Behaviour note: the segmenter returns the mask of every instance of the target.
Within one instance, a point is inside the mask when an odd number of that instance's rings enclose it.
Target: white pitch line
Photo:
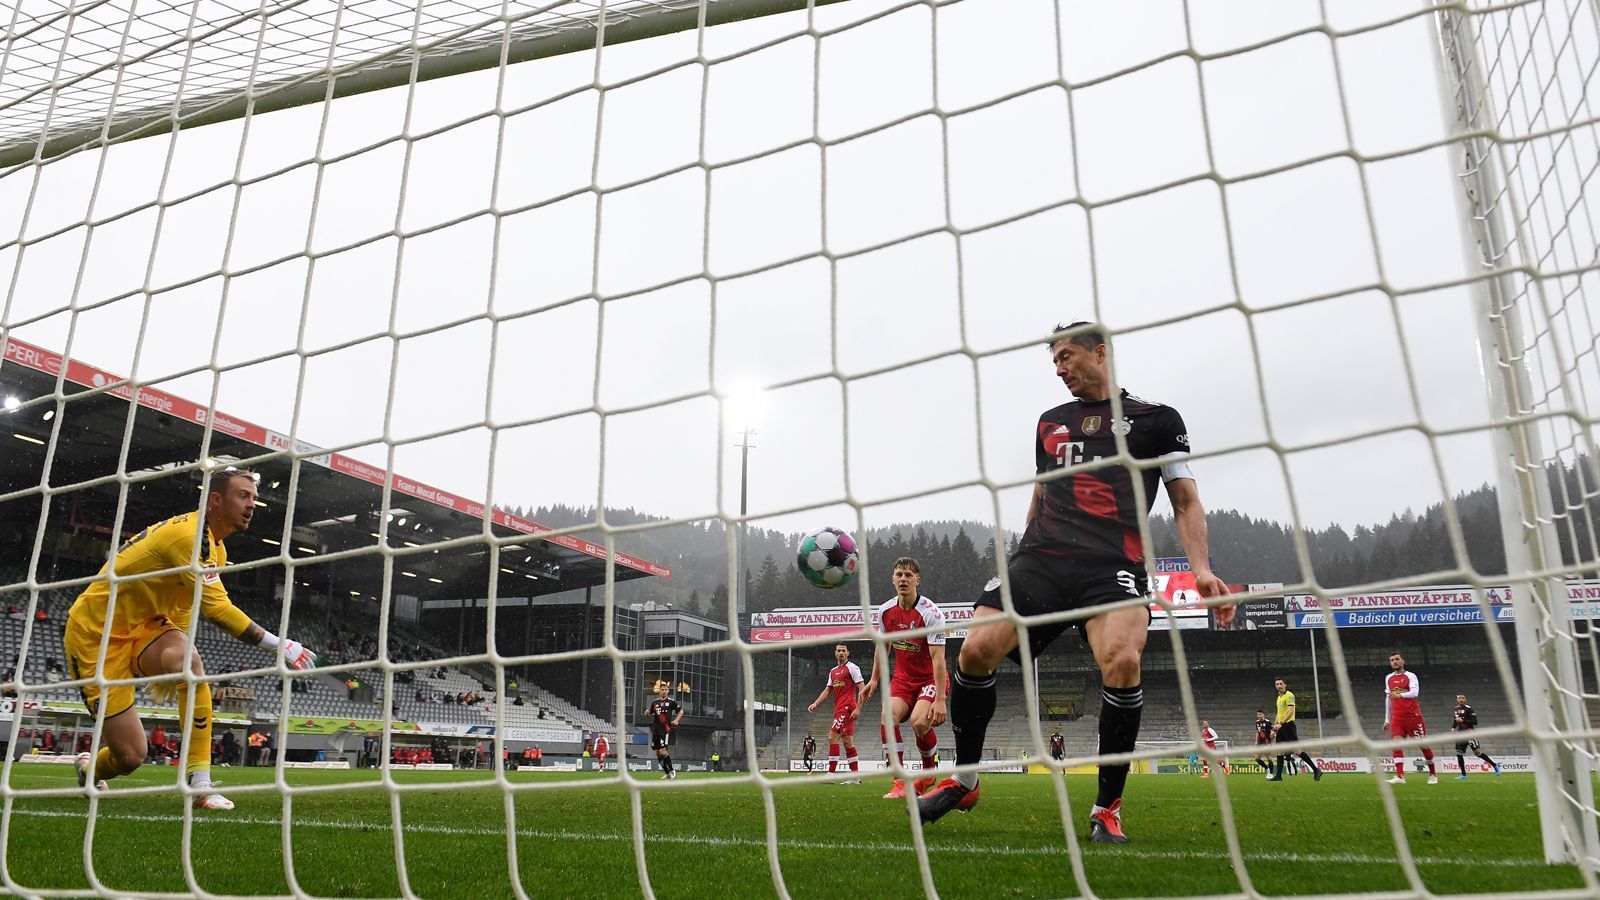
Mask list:
[[[1252,862],[1323,863],[1399,865],[1398,857],[1343,853],[1245,852],[1245,859]],[[1006,856],[1067,855],[1066,848],[1057,846],[1019,847],[930,843],[929,852]],[[879,842],[834,842],[779,840],[779,848],[856,852],[886,852],[911,851],[911,846]],[[766,848],[766,841],[736,837],[646,835],[645,842],[708,846]],[[563,830],[517,829],[517,836],[544,840],[633,842],[633,834],[580,832]],[[1145,859],[1195,860],[1214,861],[1221,858],[1218,852],[1130,849],[1119,851],[1097,848],[1096,855],[1124,856]],[[1525,867],[1547,867],[1543,860],[1424,857],[1413,858],[1418,865]],[[504,837],[505,829],[407,823],[402,827],[409,833],[494,837]],[[199,815],[194,817],[195,823],[282,827],[282,819]],[[388,823],[352,822],[296,819],[293,827],[367,831]],[[109,820],[176,824],[176,818],[169,816],[100,813],[96,818]],[[60,810],[13,810],[12,815],[47,818],[85,818],[85,813]]]

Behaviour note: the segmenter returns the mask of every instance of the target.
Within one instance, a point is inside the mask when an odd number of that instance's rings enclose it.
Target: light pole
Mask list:
[[[748,608],[746,593],[745,564],[747,527],[749,474],[749,451],[755,446],[751,439],[758,431],[755,426],[759,408],[760,392],[753,388],[743,388],[728,396],[725,411],[726,421],[731,421],[739,430],[740,441],[734,445],[740,449],[740,468],[739,533],[735,551],[735,574],[740,583],[729,587],[737,599],[733,603],[734,620],[732,624],[736,630],[742,627]],[[744,685],[741,666],[739,676],[734,679],[734,709],[737,724],[734,731],[742,748],[744,735],[743,727],[745,706],[748,701],[744,694]],[[755,766],[755,760],[747,760],[751,766]]]
[[[748,504],[748,470],[749,450],[754,446],[749,439],[756,431],[748,422],[748,406],[746,406],[746,417],[739,444],[735,445],[741,449],[740,476],[739,534],[736,551],[736,573],[740,582],[736,589],[734,629],[741,628],[748,610],[747,586],[749,581],[745,576],[745,545],[748,527],[746,520]],[[741,674],[735,681],[735,707],[738,725],[735,730],[739,738],[739,744],[743,747],[743,715],[747,700],[743,694],[742,666]],[[755,760],[746,760],[754,772]]]

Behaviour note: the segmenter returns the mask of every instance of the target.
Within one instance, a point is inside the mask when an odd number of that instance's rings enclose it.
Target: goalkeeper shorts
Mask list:
[[[107,643],[105,661],[99,673],[108,679],[126,679],[150,675],[138,668],[138,659],[142,652],[166,633],[181,630],[165,617],[158,616],[135,625],[124,634],[112,634]],[[70,679],[75,680],[95,677],[100,653],[101,633],[81,624],[76,617],[69,615],[65,635],[65,646]],[[104,687],[107,720],[134,707],[136,687],[131,684],[115,684]],[[97,713],[102,695],[102,686],[92,683],[79,686],[84,703],[91,714]]]

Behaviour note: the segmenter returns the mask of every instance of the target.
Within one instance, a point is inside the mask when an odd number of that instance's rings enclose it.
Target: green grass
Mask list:
[[[287,894],[291,870],[299,891],[322,896],[398,896],[401,892],[389,795],[371,772],[293,770],[286,775],[294,786],[331,785],[349,788],[293,798],[292,855],[284,854],[280,795],[233,791],[236,811],[195,815],[191,859],[196,886],[222,894]],[[1250,881],[1264,895],[1409,889],[1373,776],[1341,775],[1314,784],[1306,775],[1273,785],[1253,776],[1228,780]],[[1542,865],[1532,777],[1511,775],[1428,786],[1418,777],[1395,791],[1423,886],[1438,893],[1580,888],[1576,868]],[[922,887],[905,804],[878,799],[888,785],[881,776],[859,785],[807,784],[787,777],[773,793],[782,876],[792,896],[919,895]],[[689,776],[666,784],[643,772],[644,853],[653,889],[659,898],[776,897],[766,849],[764,806],[759,788],[717,776]],[[971,814],[953,814],[925,831],[931,875],[942,898],[1071,896],[1077,894],[1052,778],[1011,775],[985,778],[981,803]],[[533,897],[639,897],[629,791],[611,775],[517,775],[512,783],[543,787],[515,794],[517,877]],[[1082,847],[1085,875],[1093,892],[1111,897],[1235,893],[1241,884],[1229,861],[1215,783],[1186,776],[1131,777],[1123,812],[1130,845]],[[410,891],[425,897],[511,897],[506,795],[475,772],[396,773],[397,782],[425,789],[398,795]],[[103,800],[93,835],[95,875],[105,889],[121,893],[185,891],[180,800],[175,796],[112,796]],[[25,889],[82,889],[90,886],[83,862],[88,800],[60,797],[16,799],[4,839],[5,865],[13,882]],[[73,784],[69,766],[14,765],[12,788],[59,788]],[[1067,778],[1073,825],[1081,837],[1094,778]],[[148,768],[112,783],[113,790],[170,783],[174,770]],[[271,769],[220,769],[225,786],[271,784]]]

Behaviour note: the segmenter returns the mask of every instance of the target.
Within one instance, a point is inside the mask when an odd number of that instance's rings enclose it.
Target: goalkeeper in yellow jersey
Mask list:
[[[255,508],[257,474],[230,466],[213,475],[202,515],[194,513],[179,515],[144,529],[119,548],[112,563],[76,600],[68,613],[65,640],[71,679],[93,679],[98,673],[108,680],[171,674],[180,678],[149,684],[152,698],[177,703],[180,717],[189,715],[190,683],[180,677],[186,655],[193,675],[205,675],[198,652],[188,651],[185,631],[192,619],[197,565],[199,569],[201,612],[220,628],[248,644],[283,653],[290,668],[305,669],[315,666],[317,656],[299,643],[272,635],[232,604],[218,574],[227,561],[223,539],[248,528]],[[105,789],[105,780],[134,772],[147,756],[146,733],[134,705],[135,689],[131,683],[102,686],[91,682],[80,689],[91,714],[105,703],[102,745],[95,759],[82,752],[77,759],[79,784]],[[186,775],[198,808],[228,810],[235,805],[211,789],[212,693],[208,681],[194,681],[192,719],[183,726],[187,741]],[[127,581],[118,582],[113,603],[108,569]],[[103,658],[101,642],[109,630]]]

